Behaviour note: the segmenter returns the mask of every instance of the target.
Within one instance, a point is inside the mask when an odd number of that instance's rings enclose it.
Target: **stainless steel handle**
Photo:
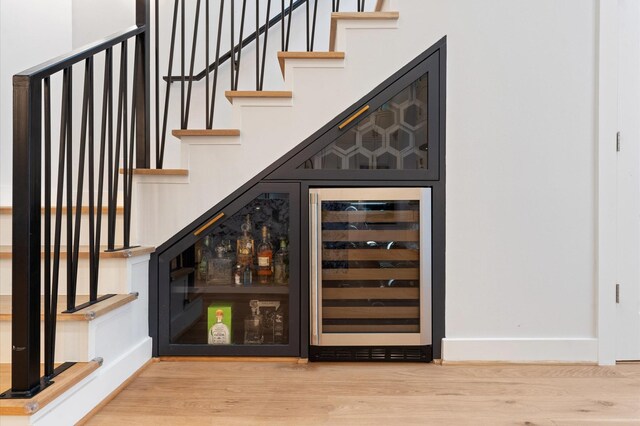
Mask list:
[[[319,219],[319,215],[318,194],[310,190],[309,196],[310,218],[310,288],[311,298],[310,302],[311,330],[311,345],[320,345],[319,316],[320,312],[319,307],[319,260],[318,256],[319,232],[318,230],[320,226]]]

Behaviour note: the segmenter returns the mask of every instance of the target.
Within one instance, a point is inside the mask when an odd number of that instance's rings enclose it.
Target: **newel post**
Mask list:
[[[41,79],[32,79],[27,76],[15,75],[13,79],[13,181],[12,274],[12,393],[27,393],[37,388],[40,384],[40,329],[41,259],[41,150],[42,87]]]

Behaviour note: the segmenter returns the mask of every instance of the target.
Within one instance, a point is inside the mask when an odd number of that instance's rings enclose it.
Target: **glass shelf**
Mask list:
[[[222,285],[208,286],[200,286],[198,285],[186,288],[173,286],[172,292],[177,293],[182,293],[186,291],[191,294],[199,294],[203,293],[212,294],[254,294],[258,295],[263,294],[289,294],[289,289],[288,285],[265,285],[255,284],[257,285],[243,286],[234,286],[230,285],[226,286]]]

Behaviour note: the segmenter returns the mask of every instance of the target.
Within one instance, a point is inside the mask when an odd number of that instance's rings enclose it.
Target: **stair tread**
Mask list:
[[[163,176],[161,175],[168,176],[188,176],[190,170],[186,169],[143,169],[137,168],[133,170],[133,174],[138,175],[154,175]],[[119,171],[120,175],[124,173],[124,169],[121,168]]]
[[[0,206],[0,214],[12,214],[13,210],[13,206]],[[82,214],[89,214],[89,206],[82,206],[81,210]],[[125,211],[123,206],[116,206],[116,213],[121,214]],[[106,214],[108,211],[108,206],[102,206],[102,212]],[[53,206],[51,208],[51,213],[56,214],[57,208]],[[67,213],[67,206],[61,208],[63,214]],[[71,211],[75,213],[76,209],[74,205]],[[46,208],[42,207],[40,212],[44,213],[45,209]],[[96,209],[94,206],[94,210]]]
[[[91,374],[100,367],[101,363],[97,360],[93,360],[88,362],[78,362],[54,378],[54,384],[52,384],[32,398],[28,399],[6,399],[0,400],[0,415],[9,416],[30,416],[50,403]],[[0,364],[0,393],[10,388],[11,384],[11,364]]]
[[[107,252],[107,246],[101,246],[100,258],[103,259],[126,258],[138,256],[151,253],[155,250],[155,247],[143,246]],[[12,259],[12,245],[0,245],[0,259]],[[89,246],[81,245],[79,248],[79,258],[88,258],[89,254]],[[61,246],[61,259],[66,258],[67,248],[66,246]],[[43,249],[41,253],[45,253]]]
[[[279,63],[283,77],[285,76],[285,59],[344,59],[346,53],[342,52],[332,51],[323,52],[293,51],[279,51],[277,55]]]
[[[387,11],[383,12],[379,11],[373,12],[333,12],[331,15],[330,36],[329,41],[329,51],[334,51],[335,49],[336,34],[337,28],[337,21],[342,19],[349,20],[397,20],[399,17],[399,12],[395,11]]]
[[[90,321],[132,301],[137,299],[137,294],[132,293],[128,294],[118,294],[97,303],[81,310],[71,313],[63,313],[66,309],[67,295],[62,295],[58,296],[58,308],[57,321]],[[0,321],[11,321],[12,317],[12,295],[0,295]],[[89,301],[89,295],[76,295],[76,307],[82,304]],[[41,297],[41,320],[44,320],[44,297]]]
[[[225,95],[232,104],[234,98],[292,98],[292,91],[225,91]]]
[[[191,136],[240,136],[240,129],[176,129],[172,131],[172,135],[176,137]]]

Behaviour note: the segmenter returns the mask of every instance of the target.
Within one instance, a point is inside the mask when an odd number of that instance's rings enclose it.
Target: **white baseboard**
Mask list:
[[[598,339],[594,338],[502,338],[498,339],[492,338],[444,338],[443,343],[443,361],[465,361],[530,362],[598,362]]]

